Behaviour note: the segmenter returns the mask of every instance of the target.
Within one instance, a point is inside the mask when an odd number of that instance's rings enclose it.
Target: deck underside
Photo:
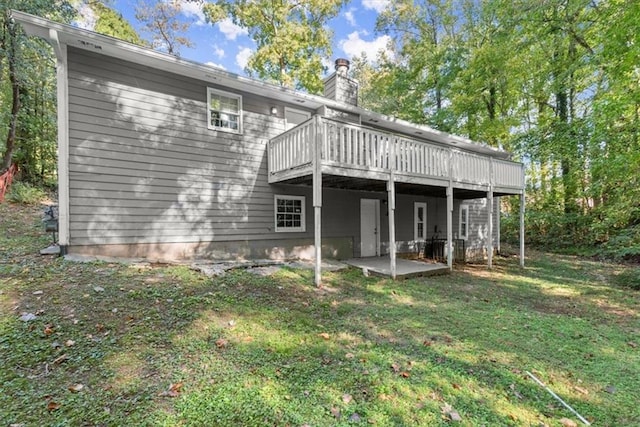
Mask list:
[[[328,188],[343,189],[359,191],[387,192],[387,181],[383,180],[368,178],[361,178],[346,176],[322,174],[322,188]],[[396,181],[396,192],[399,194],[418,195],[430,197],[446,198],[446,186],[428,185]],[[473,199],[486,197],[486,190],[460,188],[454,185],[454,197],[457,199]],[[311,174],[292,177],[279,181],[275,180],[274,184],[280,184],[312,186],[313,182],[313,178]],[[503,196],[521,194],[518,190],[514,190],[510,191],[503,189],[503,191],[494,191],[494,196],[498,197]]]

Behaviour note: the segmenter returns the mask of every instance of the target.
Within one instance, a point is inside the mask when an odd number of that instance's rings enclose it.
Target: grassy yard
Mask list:
[[[595,426],[640,426],[640,293],[620,286],[614,277],[630,267],[541,253],[529,253],[526,270],[519,269],[515,258],[500,258],[491,273],[481,266],[458,268],[449,276],[399,281],[364,276],[355,269],[326,274],[322,289],[312,286],[312,271],[283,269],[267,277],[240,270],[212,280],[185,267],[68,262],[63,259],[36,255],[49,241],[39,220],[41,209],[0,203],[0,426],[124,425],[209,426],[461,425],[466,426],[561,426],[580,421],[526,375],[530,370]],[[36,315],[33,321],[20,320],[24,312]]]

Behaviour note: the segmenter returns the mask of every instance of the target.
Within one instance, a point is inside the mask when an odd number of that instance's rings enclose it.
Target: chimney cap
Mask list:
[[[335,69],[337,70],[342,67],[346,67],[347,71],[350,67],[350,62],[348,59],[342,58],[337,58],[335,61]]]

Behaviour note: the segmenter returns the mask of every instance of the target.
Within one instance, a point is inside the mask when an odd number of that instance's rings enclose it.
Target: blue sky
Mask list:
[[[218,66],[235,73],[244,74],[243,70],[247,60],[255,46],[244,30],[234,25],[229,19],[213,26],[205,22],[199,4],[195,2],[183,2],[183,12],[193,23],[187,37],[196,45],[192,48],[180,47],[181,57],[203,63]],[[385,50],[389,36],[375,33],[375,23],[377,15],[389,4],[390,0],[352,0],[343,9],[338,16],[328,23],[334,34],[332,58],[326,58],[325,65],[329,67],[329,73],[333,70],[333,59],[340,57],[352,58],[366,52],[369,59],[374,60],[379,49]],[[140,29],[134,15],[134,10],[137,0],[115,0],[110,4],[119,11],[136,29]]]

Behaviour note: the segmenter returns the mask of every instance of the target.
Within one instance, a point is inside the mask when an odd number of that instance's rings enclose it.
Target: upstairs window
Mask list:
[[[305,232],[305,196],[299,196],[277,195],[274,197],[275,207],[275,232]]]
[[[208,125],[209,129],[226,131],[236,133],[241,133],[242,129],[242,97],[239,95],[218,90],[209,87],[207,90],[208,116]]]

